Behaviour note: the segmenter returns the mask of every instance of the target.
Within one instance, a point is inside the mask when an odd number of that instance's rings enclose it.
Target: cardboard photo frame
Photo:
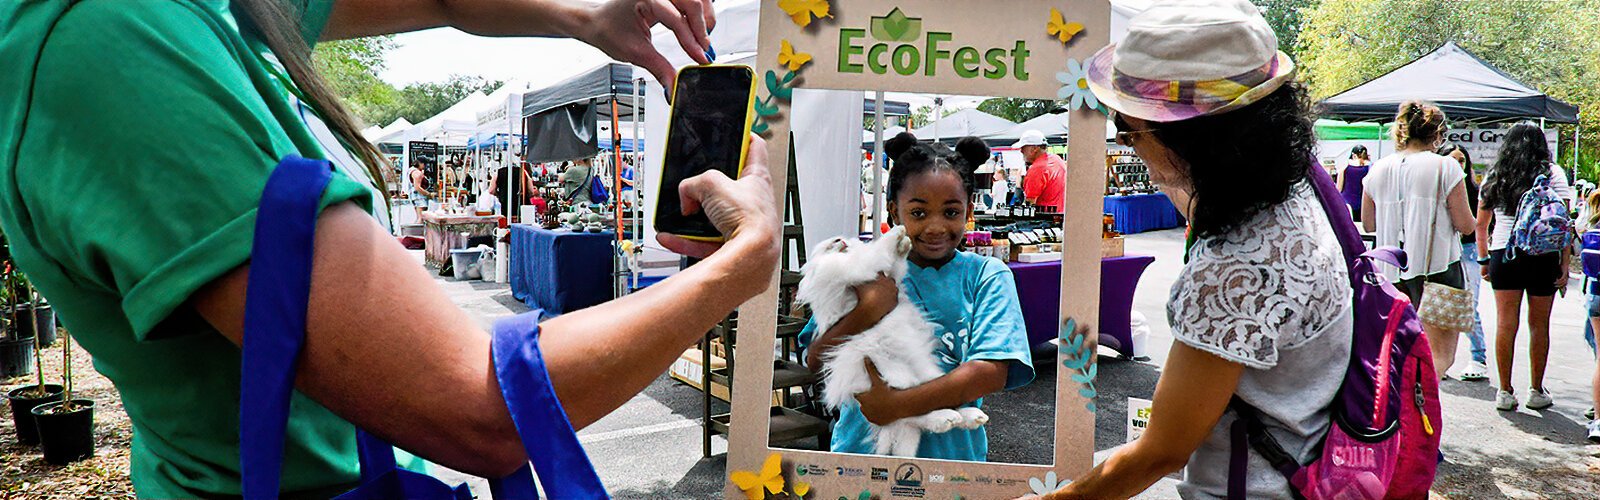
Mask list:
[[[732,411],[725,494],[729,498],[1010,498],[1055,488],[1058,482],[1086,473],[1093,465],[1095,417],[1093,404],[1106,142],[1104,113],[1079,94],[1084,61],[1109,41],[1111,6],[1108,0],[1011,0],[987,2],[952,2],[932,0],[772,0],[762,2],[756,73],[759,84],[755,132],[766,138],[775,199],[784,200],[791,137],[787,118],[793,89],[878,90],[1068,100],[1071,108],[1063,233],[1061,321],[1072,318],[1089,332],[1085,337],[1065,330],[1058,333],[1065,347],[1057,355],[1052,465],[1025,465],[849,454],[773,448],[768,440],[774,341],[777,323],[778,275],[774,273],[766,291],[740,307],[740,344],[752,346],[736,350]]]

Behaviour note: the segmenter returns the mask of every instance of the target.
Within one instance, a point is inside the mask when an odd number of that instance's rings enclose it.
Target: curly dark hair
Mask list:
[[[944,170],[953,171],[961,179],[964,191],[970,198],[975,192],[975,171],[990,158],[990,149],[980,138],[968,136],[957,140],[954,150],[941,143],[924,143],[908,132],[903,132],[884,142],[884,151],[893,161],[893,167],[890,171],[887,188],[887,195],[890,201],[898,200],[897,195],[911,175]]]
[[[1519,123],[1511,128],[1504,139],[1499,154],[1486,179],[1482,192],[1481,209],[1498,210],[1507,215],[1514,215],[1523,196],[1532,186],[1537,177],[1550,174],[1549,160],[1551,156],[1543,131],[1536,125],[1529,123]]]
[[[1310,103],[1305,86],[1291,81],[1259,101],[1230,112],[1165,123],[1149,122],[1155,137],[1178,157],[1187,162],[1195,205],[1191,211],[1191,230],[1198,236],[1215,236],[1228,233],[1260,213],[1287,200],[1296,184],[1306,179],[1316,142]],[[1128,130],[1125,123],[1118,123],[1119,129]]]

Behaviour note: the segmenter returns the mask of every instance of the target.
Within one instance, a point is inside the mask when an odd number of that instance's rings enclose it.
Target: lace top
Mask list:
[[[1353,319],[1347,264],[1326,216],[1309,184],[1300,184],[1287,201],[1265,211],[1224,236],[1200,238],[1190,250],[1188,262],[1170,292],[1168,316],[1174,337],[1184,344],[1246,366],[1234,394],[1259,410],[1264,424],[1287,452],[1306,462],[1331,421],[1327,408],[1339,387],[1348,360]],[[1234,415],[1226,413],[1190,460],[1178,492],[1185,498],[1220,498],[1226,496],[1230,445],[1228,431]],[[1249,498],[1292,498],[1286,480],[1252,449],[1245,480]]]

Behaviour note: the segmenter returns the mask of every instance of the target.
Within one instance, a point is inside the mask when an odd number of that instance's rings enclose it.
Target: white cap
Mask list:
[[[1041,146],[1048,145],[1044,134],[1037,130],[1027,130],[1021,134],[1020,139],[1011,146],[1014,148],[1020,148],[1024,146]]]

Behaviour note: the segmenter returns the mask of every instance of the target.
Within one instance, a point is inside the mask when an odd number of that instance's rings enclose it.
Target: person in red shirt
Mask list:
[[[1047,150],[1047,144],[1044,134],[1036,130],[1027,130],[1013,146],[1021,151],[1028,166],[1023,183],[1025,198],[1029,203],[1046,211],[1060,213],[1064,210],[1064,199],[1066,164],[1063,159]]]

